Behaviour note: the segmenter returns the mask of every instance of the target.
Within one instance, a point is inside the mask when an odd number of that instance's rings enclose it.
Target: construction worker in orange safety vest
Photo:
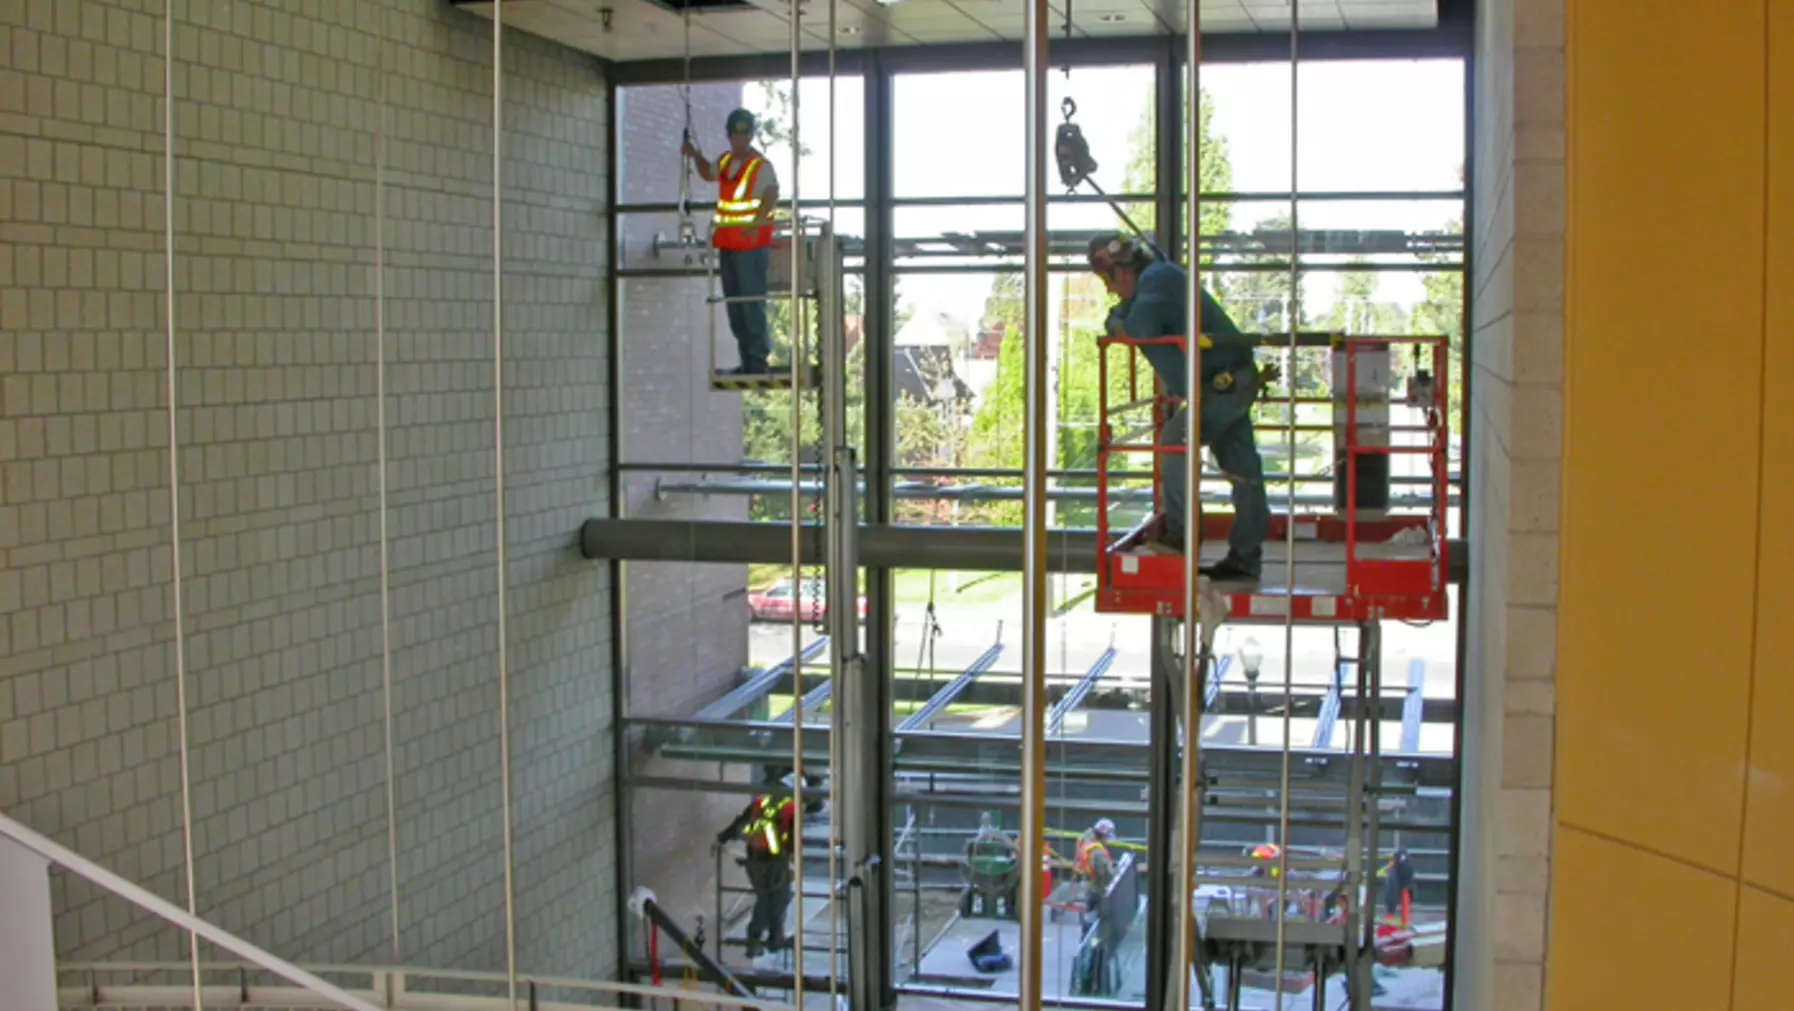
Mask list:
[[[787,946],[785,924],[793,880],[791,865],[796,818],[793,798],[764,795],[754,799],[716,838],[718,847],[738,838],[745,843],[746,857],[739,862],[745,870],[755,898],[746,937],[748,957],[757,957],[763,949],[776,950]],[[794,777],[786,776],[783,782],[790,787]]]
[[[738,346],[740,366],[726,372],[739,375],[768,373],[771,342],[766,301],[773,235],[772,218],[779,198],[779,183],[773,165],[752,144],[756,123],[753,113],[737,108],[727,116],[726,127],[730,149],[713,165],[687,137],[682,149],[705,181],[719,183],[719,196],[713,222],[712,243],[718,251],[718,268],[730,327]]]
[[[1075,866],[1077,873],[1085,879],[1087,887],[1085,902],[1086,913],[1093,915],[1099,912],[1100,904],[1114,878],[1115,868],[1113,856],[1107,844],[1114,839],[1116,827],[1110,819],[1104,818],[1099,820],[1079,838],[1076,849]]]

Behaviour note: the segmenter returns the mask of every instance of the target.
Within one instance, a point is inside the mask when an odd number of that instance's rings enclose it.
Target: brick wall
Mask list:
[[[712,391],[708,383],[710,326],[704,278],[634,277],[620,282],[624,460],[656,463],[735,463],[742,460],[742,394]],[[637,716],[686,716],[734,686],[736,672],[748,661],[745,565],[633,563],[627,572],[628,710]],[[739,799],[654,790],[632,800],[633,883],[652,887],[669,910],[683,918],[713,907],[708,842],[739,806]],[[681,189],[679,147],[685,114],[678,86],[625,88],[619,95],[621,204],[675,202]],[[634,517],[742,520],[748,516],[746,498],[679,496],[657,501],[653,474],[631,474],[625,484],[624,511]],[[742,103],[744,88],[740,83],[697,84],[691,91],[693,127],[700,147],[714,160],[726,144],[721,127],[729,111]],[[683,266],[683,253],[652,254],[654,233],[676,234],[676,214],[642,214],[620,221],[620,265],[645,268]],[[735,365],[733,340],[719,311],[716,328],[721,366]],[[693,175],[692,199],[713,202],[717,190]],[[642,773],[666,772],[651,756],[637,752],[635,764]],[[701,236],[708,225],[708,210],[696,214]]]
[[[391,961],[385,749],[377,327],[385,321],[387,532],[401,960],[482,970],[504,967],[493,366],[491,25],[435,0],[190,0],[175,3],[175,314],[183,590],[196,880],[200,913],[287,958]],[[0,463],[6,486],[0,505],[0,809],[178,902],[184,902],[163,302],[162,3],[149,0],[0,0]],[[570,552],[578,521],[607,509],[606,86],[595,60],[518,33],[505,43],[505,384],[511,751],[521,969],[573,975],[608,973],[613,953],[608,574]],[[180,957],[183,940],[76,882],[57,882],[58,946],[65,957]],[[385,84],[384,229],[377,229],[376,151]],[[384,313],[375,296],[375,238],[386,241]]]
[[[1475,94],[1475,193],[1470,484],[1473,501],[1470,524],[1471,580],[1465,603],[1468,643],[1463,824],[1456,951],[1458,1008],[1534,1011],[1541,1006],[1549,896],[1558,528],[1562,445],[1563,275],[1565,122],[1563,0],[1496,0],[1479,7]]]

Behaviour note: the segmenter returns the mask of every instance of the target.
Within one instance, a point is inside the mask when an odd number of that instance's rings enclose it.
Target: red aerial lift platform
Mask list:
[[[1335,624],[1382,620],[1426,621],[1448,618],[1447,580],[1448,426],[1447,338],[1329,335],[1333,356],[1332,424],[1335,468],[1345,471],[1334,510],[1294,515],[1273,513],[1259,581],[1219,581],[1209,587],[1229,601],[1228,619]],[[1185,449],[1116,438],[1114,421],[1121,413],[1151,405],[1154,433],[1175,405],[1158,383],[1151,397],[1140,398],[1140,346],[1153,343],[1187,345],[1187,338],[1104,338],[1100,385],[1102,413],[1098,459],[1098,612],[1184,616],[1184,557],[1147,544],[1161,522],[1160,456]],[[1360,459],[1419,460],[1431,494],[1420,508],[1366,508],[1360,504]],[[1110,483],[1116,457],[1143,454],[1153,457],[1155,512],[1119,536],[1111,527]],[[1221,559],[1233,516],[1202,516],[1200,540],[1192,543],[1205,565]],[[1130,396],[1126,403],[1111,406],[1109,346],[1127,347]],[[1394,396],[1395,379],[1388,366],[1395,346],[1413,346],[1412,368],[1402,397]],[[1419,424],[1392,425],[1389,418],[1396,407],[1419,417]],[[1293,526],[1294,566],[1289,565]]]

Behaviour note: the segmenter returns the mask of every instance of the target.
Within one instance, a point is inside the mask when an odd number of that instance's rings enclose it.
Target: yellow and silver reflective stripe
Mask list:
[[[727,226],[747,224],[755,220],[763,202],[757,197],[751,196],[762,158],[753,158],[730,188],[730,196],[719,199],[714,220],[716,224]]]

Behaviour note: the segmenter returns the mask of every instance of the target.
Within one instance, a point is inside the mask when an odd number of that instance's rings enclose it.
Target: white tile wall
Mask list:
[[[1466,781],[1457,950],[1457,1006],[1464,1009],[1540,1009],[1550,890],[1551,795],[1555,700],[1554,672],[1562,435],[1564,168],[1563,0],[1497,0],[1479,7],[1475,157],[1476,208],[1472,354],[1472,580],[1465,606],[1471,640],[1465,753]]]
[[[384,122],[392,637],[404,960],[468,968],[502,968],[504,936],[498,762],[493,436],[490,26],[435,0],[372,5],[340,0],[177,0],[175,268],[182,534],[197,888],[202,913],[291,959],[390,961],[382,705],[374,261],[376,135]],[[175,710],[163,300],[162,3],[148,0],[0,0],[0,615],[0,808],[172,898],[183,899]],[[506,392],[512,733],[521,961],[529,971],[601,976],[613,957],[608,574],[568,556],[569,531],[606,505],[606,85],[591,58],[519,32],[506,44]],[[59,944],[65,956],[179,957],[182,943],[74,884],[58,884]],[[375,60],[380,32],[388,35],[385,117]]]

